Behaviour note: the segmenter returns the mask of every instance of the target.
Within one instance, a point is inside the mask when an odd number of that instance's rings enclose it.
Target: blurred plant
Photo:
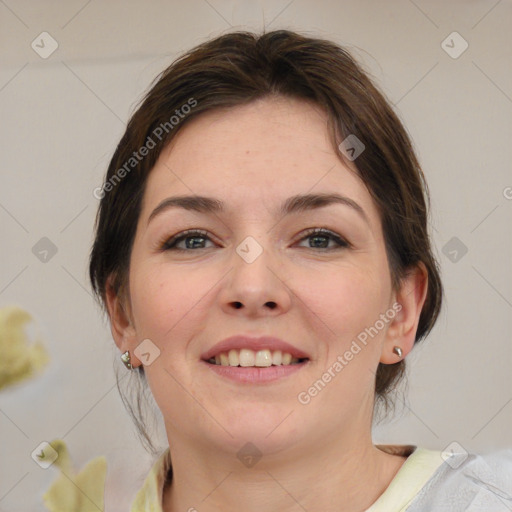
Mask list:
[[[89,462],[80,473],[75,474],[67,447],[64,441],[56,440],[50,443],[58,455],[53,464],[60,469],[60,475],[43,496],[45,507],[52,512],[88,512],[92,510],[99,511],[104,511],[104,492],[106,476],[106,458],[102,456],[97,457]],[[48,364],[49,356],[40,340],[30,344],[24,326],[33,319],[28,312],[17,306],[9,306],[0,309],[0,381],[0,390],[34,377],[40,370]]]
[[[106,458],[102,456],[97,457],[88,462],[86,466],[79,473],[75,474],[67,447],[64,441],[58,439],[49,443],[57,451],[58,456],[53,465],[60,469],[60,475],[43,496],[45,507],[52,512],[81,512],[104,511],[104,492],[107,469]]]
[[[45,349],[40,341],[30,344],[23,326],[33,319],[28,312],[16,306],[9,306],[0,309],[0,353],[2,356],[0,359],[0,390],[32,377],[48,363],[49,358]]]

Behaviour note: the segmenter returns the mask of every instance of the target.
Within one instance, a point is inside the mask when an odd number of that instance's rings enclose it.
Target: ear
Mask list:
[[[397,363],[407,355],[413,348],[421,312],[426,298],[428,287],[428,273],[423,262],[419,262],[416,266],[410,268],[405,276],[401,281],[399,289],[393,295],[392,307],[397,312],[389,326],[382,348],[380,363],[389,364]],[[399,347],[403,353],[401,357],[394,352],[394,347]]]
[[[106,302],[110,323],[111,330],[114,341],[121,352],[130,351],[131,363],[134,368],[142,363],[134,356],[134,350],[137,345],[137,341],[136,332],[130,311],[129,304],[124,303],[129,302],[115,292],[113,285],[113,277],[109,275],[106,285]]]

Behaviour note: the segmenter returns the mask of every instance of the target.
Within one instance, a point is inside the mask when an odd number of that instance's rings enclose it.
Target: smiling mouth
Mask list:
[[[219,366],[244,367],[257,367],[262,368],[274,366],[287,366],[300,364],[308,361],[308,358],[298,358],[294,357],[289,353],[278,350],[273,351],[266,349],[255,351],[248,349],[232,349],[227,352],[222,352],[211,358],[205,362]]]

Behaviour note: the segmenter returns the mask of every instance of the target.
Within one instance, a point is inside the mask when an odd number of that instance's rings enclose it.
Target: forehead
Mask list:
[[[161,154],[149,176],[144,199],[143,214],[149,215],[148,210],[170,195],[192,194],[214,196],[226,203],[227,208],[239,212],[250,207],[284,201],[287,197],[298,194],[338,192],[360,203],[370,218],[379,216],[366,187],[353,168],[343,163],[333,147],[327,125],[327,114],[317,106],[303,101],[279,97],[264,99],[228,109],[215,110],[200,115],[186,124]]]

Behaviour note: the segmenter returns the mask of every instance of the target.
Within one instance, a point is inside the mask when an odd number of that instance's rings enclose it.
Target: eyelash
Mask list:
[[[189,238],[198,237],[205,238],[211,241],[208,235],[208,232],[201,230],[187,230],[163,241],[160,245],[161,251],[168,251],[170,250],[184,252],[197,249],[187,249],[177,248],[176,244],[185,239]],[[305,233],[299,241],[315,236],[321,235],[334,241],[339,246],[332,248],[316,248],[321,251],[325,252],[347,248],[351,247],[351,244],[335,233],[325,228],[311,228]],[[316,249],[313,247],[306,247],[309,249]],[[198,249],[205,249],[207,248],[201,247]]]

